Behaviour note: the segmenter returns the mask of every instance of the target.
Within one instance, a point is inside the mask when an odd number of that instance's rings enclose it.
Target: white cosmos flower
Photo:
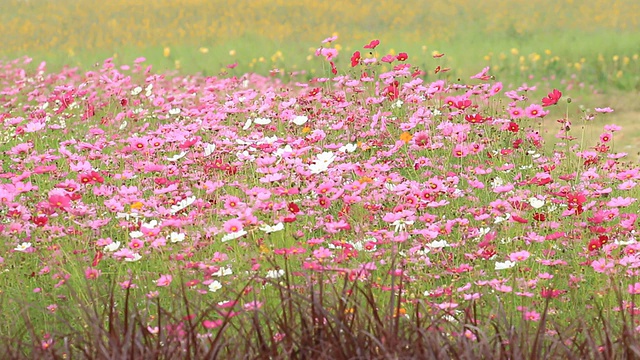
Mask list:
[[[247,119],[243,127],[241,128],[244,130],[248,130],[252,124],[253,122],[253,120],[249,118],[250,119]]]
[[[173,108],[169,110],[169,114],[172,115],[176,115],[181,113],[181,109],[179,108]]]
[[[134,212],[135,213],[122,213],[118,212],[116,215],[116,218],[120,219],[125,218],[123,219],[129,220],[132,218],[137,219],[139,216],[139,214]]]
[[[529,200],[530,205],[535,209],[539,209],[544,206],[545,202],[544,201],[534,197],[530,197]]]
[[[287,145],[282,148],[278,148],[275,153],[277,156],[281,157],[286,153],[292,153],[294,152],[291,146],[287,144]]]
[[[176,243],[184,241],[185,237],[185,234],[183,233],[172,232],[170,235],[170,242],[172,243]]]
[[[264,137],[262,140],[261,144],[271,144],[275,143],[278,139],[278,137],[274,135],[275,136],[268,137]]]
[[[221,240],[223,242],[225,242],[236,239],[243,236],[247,234],[247,231],[243,230],[240,231],[229,233],[223,236]]]
[[[143,233],[140,231],[131,231],[129,234],[130,237],[133,238],[139,238],[143,236]]]
[[[132,258],[125,258],[124,260],[128,262],[135,262],[141,259],[143,257],[140,254],[136,253],[134,253]]]
[[[296,116],[292,121],[295,125],[301,126],[305,124],[308,120],[308,117],[303,115],[298,115],[300,116]]]
[[[331,164],[335,159],[335,155],[331,152],[324,152],[317,155],[317,159],[309,167],[312,174],[318,174],[323,172],[327,170]]]
[[[493,179],[491,183],[492,188],[495,188],[504,185],[504,180],[502,178],[498,177],[497,177]]]
[[[396,187],[396,185],[392,183],[388,182],[385,182],[384,185],[385,188],[390,191],[394,191]]]
[[[222,284],[219,281],[215,280],[213,282],[209,284],[209,291],[211,292],[215,292],[221,289],[222,288]]]
[[[221,267],[217,272],[210,274],[213,276],[219,276],[217,277],[229,275],[233,274],[232,269],[229,267]]]
[[[121,244],[119,241],[116,241],[104,246],[103,250],[110,252],[114,252],[118,250]]]
[[[32,247],[32,244],[29,242],[23,242],[14,248],[15,251],[23,252]]]
[[[175,162],[180,159],[184,157],[187,153],[188,152],[183,151],[182,152],[173,156],[165,158],[169,161],[174,162]]]
[[[495,270],[502,270],[511,268],[515,266],[516,264],[516,263],[509,260],[508,260],[504,262],[496,262],[495,265]]]
[[[281,222],[279,222],[279,223],[273,226],[268,225],[264,224],[265,225],[260,226],[260,230],[261,230],[267,233],[271,233],[283,230],[284,228],[284,224]]]
[[[267,125],[271,123],[271,119],[265,118],[260,118],[260,117],[253,120],[254,123],[260,125]]]
[[[152,94],[153,85],[151,82],[145,89],[145,95],[146,97],[150,97]]]
[[[340,147],[339,150],[340,151],[344,153],[353,153],[357,148],[357,144],[354,144],[350,143]]]
[[[407,221],[401,219],[397,220],[390,224],[394,226],[394,231],[397,232],[404,232],[406,229],[406,225],[411,225],[415,222],[413,221]]]
[[[196,198],[197,197],[193,196],[182,200],[177,204],[171,206],[171,213],[174,214],[184,209],[195,202]]]
[[[496,224],[504,221],[509,219],[512,216],[508,213],[506,213],[504,217],[497,216],[494,220],[494,224]]]
[[[278,269],[280,270],[269,270],[266,275],[266,278],[279,278],[283,276],[284,276],[285,272],[283,269]]]
[[[216,148],[215,144],[211,144],[207,143],[204,147],[204,154],[205,156],[209,156],[214,152]]]
[[[131,90],[131,95],[135,96],[141,93],[143,89],[141,88],[143,87],[138,86],[136,87],[135,88]]]
[[[140,225],[149,229],[153,229],[158,225],[158,221],[156,220],[152,220],[148,222],[144,222]]]
[[[451,245],[445,240],[442,240],[438,241],[434,241],[426,245],[429,247],[432,248],[441,248],[448,247]]]
[[[125,127],[126,129],[127,123],[128,125],[127,121],[123,121],[119,127],[119,130],[123,130]]]

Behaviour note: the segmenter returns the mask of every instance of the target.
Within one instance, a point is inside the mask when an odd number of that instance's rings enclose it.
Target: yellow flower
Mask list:
[[[130,205],[131,209],[133,209],[140,210],[143,206],[144,205],[140,202],[138,201],[136,202],[135,202]]]
[[[517,48],[512,48],[511,50],[511,54],[515,56],[516,56],[520,53],[519,52]]]
[[[171,49],[168,47],[164,47],[163,52],[163,56],[165,57],[169,57],[171,52]]]
[[[412,137],[412,135],[408,132],[403,132],[400,136],[400,140],[404,141],[405,143],[409,143],[411,141]]]
[[[205,47],[200,47],[199,50],[200,53],[205,54],[209,52],[209,49]]]

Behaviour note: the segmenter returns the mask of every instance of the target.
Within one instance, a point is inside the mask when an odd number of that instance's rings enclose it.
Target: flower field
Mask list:
[[[92,70],[65,69],[53,72],[27,58],[2,63],[2,172],[0,176],[2,317],[0,335],[17,343],[25,341],[45,356],[64,357],[82,349],[67,340],[107,319],[113,327],[113,311],[124,308],[138,314],[139,335],[152,342],[190,347],[216,343],[226,333],[242,332],[247,321],[254,321],[255,330],[270,325],[266,341],[276,356],[293,355],[298,328],[287,315],[293,296],[309,296],[315,326],[347,322],[349,314],[386,313],[394,323],[429,321],[437,333],[471,344],[483,341],[500,313],[512,324],[539,329],[535,344],[553,340],[568,349],[586,339],[582,333],[558,337],[577,317],[586,324],[622,316],[626,335],[636,332],[634,296],[640,292],[637,232],[639,167],[611,147],[623,129],[612,120],[616,110],[607,106],[584,112],[567,91],[507,85],[495,79],[489,66],[462,81],[450,81],[442,65],[447,55],[433,54],[428,69],[413,65],[411,52],[384,53],[379,39],[352,45],[357,50],[346,54],[335,48],[336,36],[317,44],[314,56],[322,65],[313,79],[287,82],[277,77],[252,74],[214,77],[154,72],[144,57],[117,67],[110,58]],[[596,144],[584,144],[579,128],[598,119],[603,122]],[[315,311],[325,301],[335,301],[340,316]],[[604,341],[593,346],[605,355],[621,346]],[[561,142],[547,147],[542,132],[551,130]],[[366,288],[364,303],[353,301],[355,292]],[[90,311],[112,315],[86,319]],[[180,301],[204,304],[198,311]],[[611,332],[621,331],[623,324],[612,323]],[[223,353],[233,347],[209,347]],[[463,327],[445,331],[446,324]],[[336,65],[337,56],[350,60]]]

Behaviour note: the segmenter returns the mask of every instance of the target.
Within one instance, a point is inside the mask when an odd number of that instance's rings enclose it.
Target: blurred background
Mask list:
[[[640,58],[640,1],[636,0],[390,0],[368,1],[266,0],[120,0],[98,1],[74,0],[2,0],[0,4],[0,59],[7,60],[28,56],[34,59],[32,67],[46,60],[49,69],[54,70],[66,65],[88,70],[108,57],[120,64],[131,64],[135,58],[143,57],[158,71],[173,70],[186,73],[199,73],[210,76],[255,72],[287,78],[293,72],[307,78],[326,74],[326,63],[314,55],[322,40],[330,36],[339,36],[331,45],[341,52],[336,61],[340,71],[348,71],[350,55],[373,39],[381,39],[377,56],[407,52],[411,63],[429,71],[426,77],[436,77],[432,70],[438,66],[452,70],[437,77],[466,79],[486,66],[491,66],[491,73],[508,88],[527,83],[545,90],[554,87],[586,97],[593,106],[615,107],[619,121],[624,123],[627,137],[640,141]],[[434,58],[433,53],[445,53],[443,58]]]

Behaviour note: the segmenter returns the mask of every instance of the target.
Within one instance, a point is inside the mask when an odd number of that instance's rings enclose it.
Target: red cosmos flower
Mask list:
[[[533,218],[534,220],[539,221],[541,222],[546,221],[546,215],[542,213],[534,213]]]
[[[352,56],[351,59],[351,66],[354,67],[358,65],[360,63],[361,59],[361,54],[359,51],[355,51]]]
[[[543,98],[542,101],[543,107],[549,106],[557,104],[562,95],[562,94],[559,90],[555,89],[553,89],[553,91],[546,96],[548,97]]]
[[[397,60],[403,62],[401,61],[406,61],[408,58],[408,54],[406,53],[402,52],[398,54],[396,58]]]
[[[93,105],[89,104],[88,104],[86,109],[81,119],[84,121],[91,117],[93,117],[95,114],[95,108]]]
[[[554,289],[543,287],[541,290],[541,297],[546,298],[556,298],[561,295],[565,293],[567,291],[562,290]]]
[[[476,114],[472,115],[465,115],[465,120],[469,122],[474,124],[479,123],[483,123],[488,119],[483,118],[480,114]]]
[[[104,178],[97,172],[96,171],[92,171],[90,174],[91,178],[93,181],[101,184],[104,183]]]
[[[333,75],[337,75],[338,72],[335,64],[333,61],[330,61],[331,71]]]
[[[288,210],[293,213],[295,214],[299,212],[300,212],[300,210],[299,206],[295,203],[292,202],[288,204]]]
[[[446,72],[452,69],[450,68],[442,68],[441,66],[437,66],[434,71],[435,75],[436,74],[440,72]]]
[[[390,100],[394,100],[398,98],[399,94],[399,83],[398,81],[394,81],[393,83],[386,87],[386,92],[387,96]]]
[[[606,235],[599,235],[598,238],[598,240],[601,246],[604,246],[609,241],[609,237]]]
[[[586,200],[586,196],[580,193],[568,193],[566,196],[570,210],[576,207],[580,207]]]
[[[88,174],[80,174],[79,177],[80,182],[83,184],[88,184],[92,182],[92,179],[90,175]]]
[[[453,106],[460,110],[463,110],[471,106],[472,104],[471,100],[467,99],[463,100],[460,100],[456,102],[452,105],[455,105]]]
[[[103,257],[104,254],[100,251],[98,250],[96,253],[92,262],[92,267],[97,267]]]
[[[604,144],[598,144],[598,145],[594,147],[594,151],[595,150],[601,153],[605,153],[609,151],[610,147]]]
[[[510,122],[507,130],[511,132],[516,133],[519,131],[519,126],[518,124],[514,122]]]
[[[35,217],[32,217],[32,219],[31,219],[34,224],[39,227],[44,227],[48,222],[48,217],[44,215],[39,215]]]
[[[363,47],[366,49],[374,49],[379,45],[380,41],[378,40],[372,40],[373,41],[369,41],[371,42]]]
[[[515,221],[519,223],[528,223],[528,220],[516,215],[512,215],[511,218]]]
[[[595,251],[601,248],[602,246],[601,241],[600,243],[599,239],[593,239],[589,242],[588,246],[588,250],[591,251]]]

